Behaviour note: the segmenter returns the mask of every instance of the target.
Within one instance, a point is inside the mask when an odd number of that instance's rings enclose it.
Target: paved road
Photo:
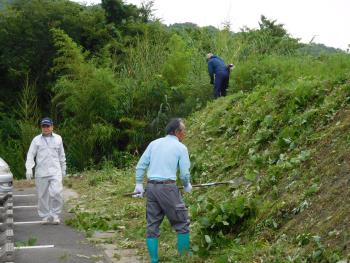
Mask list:
[[[15,208],[18,206],[28,206],[37,204],[37,196],[15,196],[17,195],[36,194],[35,189],[33,188],[25,189],[15,189],[13,193],[14,204],[14,238],[16,246],[23,246],[30,239],[36,239],[34,246],[53,245],[55,246],[52,248],[42,248],[16,249],[15,254],[15,263],[88,263],[105,262],[103,256],[103,252],[97,248],[88,243],[83,234],[76,231],[70,227],[63,224],[59,225],[24,224],[16,224],[16,222],[20,222],[39,221],[36,208]],[[63,214],[62,218],[67,218],[68,214]]]

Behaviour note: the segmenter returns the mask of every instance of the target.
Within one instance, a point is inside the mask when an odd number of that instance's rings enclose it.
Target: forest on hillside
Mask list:
[[[350,53],[315,43],[304,44],[288,33],[282,23],[261,14],[258,28],[243,28],[234,33],[227,22],[221,29],[213,27],[201,27],[192,23],[180,23],[167,26],[154,16],[152,0],[143,2],[139,7],[117,0],[102,0],[100,5],[87,6],[66,0],[0,0],[0,157],[6,160],[17,179],[24,178],[24,163],[29,145],[33,137],[39,133],[39,120],[48,115],[54,120],[55,131],[63,137],[66,153],[69,176],[65,178],[65,186],[75,189],[81,196],[69,211],[74,214],[66,223],[86,232],[90,237],[97,231],[112,231],[114,237],[106,242],[120,248],[134,248],[141,257],[148,258],[146,246],[141,241],[145,236],[145,199],[124,197],[124,193],[135,188],[135,162],[150,141],[163,135],[165,125],[171,117],[184,117],[187,133],[184,142],[190,153],[192,183],[225,182],[212,187],[194,188],[192,193],[183,195],[191,219],[191,248],[193,255],[187,260],[178,256],[173,232],[168,221],[164,221],[159,249],[161,262],[288,262],[301,263],[318,262],[337,263],[350,261],[350,206],[347,198],[350,194]],[[230,75],[228,97],[214,99],[205,57],[210,52],[219,55],[228,63],[236,64]]]
[[[42,117],[51,116],[55,123],[55,130],[63,137],[70,172],[102,167],[107,164],[119,167],[123,167],[144,149],[150,140],[163,134],[164,124],[172,117],[186,117],[204,107],[212,98],[212,87],[209,82],[205,54],[211,52],[220,56],[228,63],[235,63],[236,69],[231,76],[229,94],[249,90],[269,76],[266,82],[278,77],[280,72],[266,63],[268,57],[281,61],[293,58],[301,59],[310,57],[315,60],[334,54],[346,54],[342,51],[315,44],[303,44],[288,34],[283,25],[262,15],[258,29],[242,28],[240,32],[231,32],[229,23],[222,29],[211,27],[202,27],[189,23],[166,26],[152,14],[153,1],[144,2],[141,7],[125,3],[121,0],[102,0],[101,5],[87,6],[65,0],[1,0],[0,9],[0,156],[6,160],[17,178],[23,178],[25,156],[31,140],[39,132],[38,123]]]

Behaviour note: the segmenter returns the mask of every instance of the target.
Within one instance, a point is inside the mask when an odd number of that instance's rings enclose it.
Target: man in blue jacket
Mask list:
[[[181,119],[177,118],[170,121],[166,127],[166,136],[153,141],[148,146],[142,155],[136,167],[136,184],[135,191],[141,198],[144,191],[143,186],[143,176],[147,170],[147,184],[146,188],[147,206],[146,210],[147,226],[146,241],[151,263],[158,263],[158,239],[160,235],[159,228],[165,215],[177,233],[177,248],[180,255],[190,253],[189,224],[188,211],[183,201],[176,183],[176,178],[177,170],[179,169],[180,178],[186,192],[191,192],[192,188],[190,181],[190,162],[187,147],[181,143],[185,136],[185,126]]]
[[[210,78],[210,83],[215,85],[214,86],[214,98],[217,98],[222,96],[226,96],[226,93],[229,81],[229,73],[230,69],[220,57],[216,56],[211,53],[209,53],[208,55],[207,53],[208,70]]]

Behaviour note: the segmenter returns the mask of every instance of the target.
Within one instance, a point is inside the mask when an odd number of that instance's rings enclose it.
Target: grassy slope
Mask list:
[[[196,113],[190,121],[189,146],[193,154],[193,178],[198,181],[226,180],[241,177],[249,183],[238,190],[227,191],[225,197],[221,197],[214,188],[206,193],[218,202],[226,200],[231,193],[258,199],[258,214],[254,221],[248,222],[248,226],[239,233],[235,232],[233,239],[239,236],[239,240],[226,243],[226,252],[220,251],[222,261],[235,260],[250,262],[261,259],[268,262],[284,262],[291,261],[300,262],[304,260],[330,262],[350,255],[348,234],[349,205],[347,201],[349,181],[347,177],[349,173],[349,127],[348,106],[350,86],[349,75],[337,67],[341,65],[349,70],[349,61],[323,59],[307,65],[302,62],[289,61],[290,71],[283,70],[283,61],[280,76],[301,67],[297,79],[286,79],[273,85],[264,84],[255,88],[251,92],[241,93],[213,102],[202,112]],[[313,63],[320,63],[318,75],[310,72],[317,72]],[[327,66],[333,74],[321,74]]]
[[[346,106],[335,113],[333,120],[324,127],[310,136],[314,137],[309,144],[303,146],[302,148],[310,153],[307,160],[291,164],[287,161],[270,165],[268,169],[264,167],[258,170],[255,178],[244,172],[255,167],[247,155],[242,157],[243,161],[231,168],[221,169],[228,163],[227,154],[231,159],[230,144],[236,145],[234,141],[226,140],[226,151],[221,152],[215,149],[215,145],[222,143],[218,137],[208,141],[203,138],[203,142],[199,144],[197,136],[196,151],[195,162],[205,163],[204,171],[196,177],[198,181],[204,181],[225,180],[243,176],[248,183],[239,189],[219,189],[220,195],[216,189],[211,189],[206,192],[206,197],[210,196],[220,203],[220,198],[226,200],[228,196],[236,195],[251,196],[259,196],[259,212],[255,220],[242,232],[227,238],[234,240],[230,245],[221,247],[220,253],[223,262],[229,258],[243,262],[252,262],[259,259],[269,262],[288,262],[288,255],[296,262],[304,260],[331,262],[340,258],[349,257],[349,216],[350,208],[348,201],[350,181],[348,177],[349,173],[350,120],[349,115],[350,110]],[[298,156],[298,149],[286,154],[285,159],[289,160]],[[321,256],[312,258],[313,253],[319,248],[323,252]],[[237,244],[235,240],[238,236],[243,240]],[[226,190],[224,199],[220,196]],[[322,238],[317,242],[317,236]],[[204,179],[200,179],[203,175]]]
[[[349,194],[349,184],[350,109],[348,105],[350,98],[350,59],[346,56],[334,56],[315,59],[283,59],[270,58],[253,65],[248,63],[237,68],[235,85],[245,91],[212,102],[203,111],[195,113],[187,122],[189,131],[186,143],[191,153],[193,179],[195,183],[235,179],[241,184],[233,187],[223,186],[197,190],[184,198],[191,208],[192,222],[192,240],[197,252],[193,262],[293,262],[333,262],[349,256],[349,205],[347,201]],[[71,179],[71,184],[84,194],[76,210],[77,216],[71,223],[89,232],[95,229],[115,229],[117,234],[113,241],[119,246],[140,248],[140,253],[146,255],[144,244],[145,212],[143,201],[122,197],[121,193],[133,190],[133,168],[119,171],[108,168],[100,172],[88,172],[81,178]],[[175,240],[167,221],[162,228],[160,255],[165,262],[176,261]]]

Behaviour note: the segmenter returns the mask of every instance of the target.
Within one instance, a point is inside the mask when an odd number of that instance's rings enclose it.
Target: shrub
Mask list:
[[[199,229],[198,233],[200,238],[199,243],[202,248],[209,248],[220,243],[220,241],[225,235],[232,234],[238,234],[249,221],[251,219],[255,217],[257,213],[257,209],[256,200],[247,197],[241,196],[234,198],[228,198],[220,201],[202,196],[198,200],[198,202],[191,212],[193,216],[199,225]]]

